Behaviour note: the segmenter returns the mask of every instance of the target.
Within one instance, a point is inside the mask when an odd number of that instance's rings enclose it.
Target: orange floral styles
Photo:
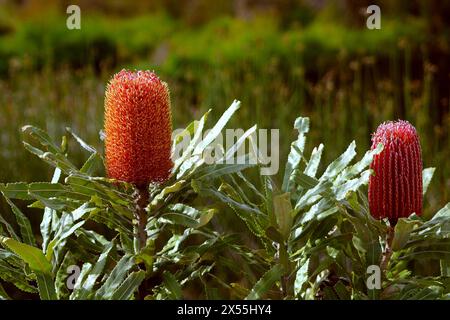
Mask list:
[[[159,79],[155,73],[148,71],[134,71],[123,70],[114,75],[107,86],[105,97],[105,115],[104,130],[106,135],[105,142],[105,151],[107,174],[111,178],[132,183],[139,187],[154,183],[162,182],[168,179],[173,164],[171,160],[171,134],[172,130],[170,96],[167,84]]]

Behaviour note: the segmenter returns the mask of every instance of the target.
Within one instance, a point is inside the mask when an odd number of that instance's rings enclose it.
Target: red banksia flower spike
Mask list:
[[[376,148],[379,143],[382,143],[384,147],[382,152],[374,157],[371,167],[374,172],[369,181],[369,205],[372,216],[379,219],[388,218],[392,225],[395,225],[399,218],[406,217],[413,213],[422,215],[422,165],[421,150],[419,138],[415,128],[407,121],[401,120],[394,122],[387,122],[380,125],[372,138],[372,149]]]
[[[105,117],[104,130],[106,135],[105,142],[105,153],[107,174],[111,178],[132,183],[139,187],[143,187],[151,183],[163,182],[168,179],[173,164],[171,160],[171,135],[172,131],[171,118],[171,110],[169,90],[167,84],[159,79],[155,73],[148,71],[134,71],[123,70],[113,76],[107,87],[105,97]]]

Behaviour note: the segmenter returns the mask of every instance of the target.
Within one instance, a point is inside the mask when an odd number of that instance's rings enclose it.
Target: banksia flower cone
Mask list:
[[[105,142],[105,152],[107,173],[109,177],[134,184],[139,187],[147,185],[152,182],[162,182],[168,178],[173,164],[171,160],[171,134],[172,130],[171,121],[170,98],[167,84],[159,79],[155,73],[148,71],[140,71],[134,72],[123,70],[113,76],[107,87],[105,98],[105,117],[104,130],[106,135]]]
[[[395,225],[398,219],[402,217],[407,217],[413,213],[421,216],[422,210],[422,166],[421,149],[418,135],[415,128],[407,121],[400,120],[396,122],[387,122],[380,125],[372,138],[372,149],[376,148],[380,142],[385,146],[382,152],[374,157],[371,167],[374,171],[374,175],[370,177],[369,184],[369,201],[370,211],[373,217],[381,219],[387,217],[391,223]]]

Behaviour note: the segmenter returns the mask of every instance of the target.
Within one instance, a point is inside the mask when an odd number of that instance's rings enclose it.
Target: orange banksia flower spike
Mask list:
[[[370,177],[369,184],[369,199],[370,213],[376,218],[381,219],[387,217],[391,223],[395,225],[398,219],[402,217],[408,217],[411,213],[422,214],[422,203],[423,199],[422,192],[422,165],[421,148],[419,138],[415,128],[407,121],[400,120],[396,122],[387,122],[380,125],[372,138],[372,150],[380,143],[384,144],[384,148],[382,152],[374,157],[371,167],[374,171],[374,175]]]
[[[105,102],[105,117],[104,130],[106,135],[105,142],[105,153],[107,174],[111,178],[132,183],[139,187],[145,186],[153,182],[158,183],[168,179],[173,164],[171,160],[171,135],[172,131],[171,118],[171,110],[169,90],[167,84],[159,79],[155,73],[148,71],[134,71],[123,70],[113,76],[106,89]]]

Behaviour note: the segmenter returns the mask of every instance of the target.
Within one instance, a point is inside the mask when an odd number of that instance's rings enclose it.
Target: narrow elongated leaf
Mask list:
[[[73,225],[73,219],[67,215],[63,218],[61,218],[60,227],[55,236],[49,244],[47,250],[46,254],[46,258],[51,261],[53,254],[58,248],[58,246],[62,243],[87,221],[81,221]]]
[[[0,259],[0,279],[4,280],[4,281],[12,284],[21,290],[25,292],[36,293],[37,289],[29,283],[27,278],[22,268],[20,269],[13,266],[8,263],[4,260]]]
[[[293,180],[293,173],[298,167],[302,158],[306,140],[305,135],[309,130],[309,118],[304,118],[300,117],[295,120],[294,128],[298,130],[298,139],[291,144],[291,148],[285,168],[284,176],[282,186],[282,190],[285,192],[289,192],[290,190],[291,181]]]
[[[196,228],[199,224],[197,220],[185,215],[176,213],[168,213],[161,216],[160,221],[162,223],[168,223],[182,225],[186,227],[192,228]]]
[[[195,148],[193,152],[194,156],[202,153],[208,145],[210,145],[217,137],[228,122],[234,113],[239,109],[240,105],[240,101],[235,100],[227,110],[223,114],[221,117],[209,132],[199,144]]]
[[[85,174],[88,175],[92,175],[103,167],[103,160],[99,154],[97,153],[93,153],[83,165],[81,169],[80,168],[80,172]]]
[[[434,174],[435,170],[435,168],[431,167],[423,170],[422,176],[423,184],[423,195],[425,195],[425,194],[428,189],[430,183]]]
[[[392,250],[396,251],[401,249],[405,246],[409,239],[411,231],[412,231],[414,226],[416,223],[407,219],[401,218],[401,220],[400,218],[395,226],[395,230],[394,237],[392,243]]]
[[[76,299],[76,298],[83,283],[88,275],[92,269],[92,267],[93,267],[91,263],[84,263],[82,266],[81,271],[76,279],[74,287],[72,293],[69,298],[72,300]]]
[[[297,173],[295,176],[295,180],[300,187],[307,190],[308,189],[314,188],[319,182],[319,180],[315,178],[310,176],[303,173]]]
[[[208,110],[202,117],[199,122],[194,122],[194,129],[195,131],[194,136],[192,140],[186,149],[183,153],[180,158],[174,160],[174,166],[172,170],[173,173],[177,172],[180,167],[191,155],[193,151],[196,146],[201,140],[203,132],[204,127],[208,116],[211,110]],[[186,169],[181,172],[181,169],[177,176],[178,179],[182,177],[183,176],[183,172],[185,172],[189,169]]]
[[[90,152],[91,153],[97,153],[96,149],[87,143],[76,134],[74,133],[70,127],[66,127],[66,129],[75,139],[80,145],[82,148]]]
[[[321,220],[326,217],[338,211],[338,209],[330,199],[324,198],[312,206],[311,207],[306,213],[304,213],[299,222],[300,224],[304,224],[314,219],[317,220]]]
[[[7,231],[8,231],[10,237],[11,237],[17,241],[21,241],[20,237],[18,236],[11,225],[5,220],[1,214],[0,215],[0,223],[4,225],[5,226]],[[0,232],[0,237],[3,233],[4,232]]]
[[[277,264],[270,269],[254,286],[249,294],[244,300],[257,300],[261,298],[277,281],[279,281],[284,271],[282,266]]]
[[[206,180],[210,181],[224,175],[239,172],[248,168],[255,166],[255,164],[249,163],[248,162],[241,164],[238,163],[234,164],[217,164],[206,166],[203,170],[199,170],[195,175],[195,179],[200,180]]]
[[[311,205],[325,195],[329,195],[332,196],[333,194],[331,190],[332,186],[332,183],[328,180],[321,180],[315,187],[308,190],[297,202],[295,206],[295,209],[297,212],[310,205]]]
[[[6,197],[12,199],[28,200],[32,200],[32,198],[28,193],[28,184],[23,182],[20,182],[16,183],[0,184],[0,190],[4,195]]]
[[[39,128],[29,125],[25,125],[27,126],[22,127],[22,132],[26,133],[32,136],[38,140],[42,145],[47,147],[50,152],[55,153],[61,153],[62,150],[60,148],[50,137],[46,132]]]
[[[166,270],[163,274],[164,279],[164,283],[167,289],[170,291],[171,295],[170,299],[174,299],[178,300],[183,298],[182,293],[182,289],[180,285],[173,274],[167,271]]]
[[[336,198],[339,201],[344,199],[348,193],[352,191],[355,192],[363,185],[367,185],[371,174],[371,170],[369,169],[365,171],[364,171],[359,178],[348,180],[344,183],[333,188],[335,192]]]
[[[309,175],[307,176],[315,177],[320,163],[323,150],[324,146],[325,145],[321,144],[319,146],[314,148],[311,155],[310,159],[304,171],[304,174]]]
[[[33,146],[26,142],[23,142],[24,147],[30,152],[34,154],[47,163],[52,166],[56,168],[60,168],[64,173],[69,174],[78,172],[77,168],[63,155],[59,153],[45,152]]]
[[[2,285],[0,283],[0,300],[9,300],[11,299],[4,289]]]
[[[233,157],[236,152],[241,148],[242,144],[244,144],[246,139],[257,130],[257,125],[254,125],[254,126],[247,130],[237,141],[232,147],[227,150],[224,158],[225,162],[224,160],[225,164],[227,160]],[[221,160],[217,161],[220,162],[221,162]]]
[[[103,252],[99,257],[97,262],[87,276],[85,280],[81,286],[75,298],[83,300],[88,298],[89,295],[92,294],[92,290],[98,278],[102,273],[105,267],[108,258],[116,242],[112,241],[106,245]]]
[[[52,208],[45,207],[43,216],[42,220],[40,224],[40,228],[42,239],[42,248],[44,253],[46,253],[47,249],[48,243],[50,240],[51,235],[52,231],[52,219],[55,214],[55,212]],[[51,183],[58,183],[61,175],[61,171],[59,168],[55,168]]]
[[[134,257],[130,255],[126,255],[122,257],[114,268],[104,284],[100,287],[96,294],[96,299],[111,299],[113,294],[123,281],[128,273],[128,272],[134,265]]]
[[[114,300],[129,300],[130,298],[137,289],[145,277],[145,272],[143,271],[138,271],[130,274],[127,278],[114,292],[112,296],[113,301]]]
[[[67,195],[70,194],[70,190],[67,189],[67,187],[60,183],[36,182],[38,183],[33,183],[29,184],[28,188],[29,192],[40,196],[45,198],[49,198]]]
[[[30,222],[26,216],[23,213],[9,198],[5,197],[5,198],[7,202],[10,206],[15,216],[20,229],[21,237],[24,243],[25,243],[31,246],[36,246],[36,242],[31,226]]]
[[[42,301],[43,300],[57,300],[56,290],[55,289],[55,285],[52,277],[51,274],[43,272],[36,272],[36,278],[38,286],[39,291],[39,295]]]
[[[439,221],[443,219],[450,219],[450,203],[447,203],[446,206],[445,206],[436,213],[430,221],[430,222],[434,222]]]
[[[302,286],[303,288],[304,284],[308,282],[308,271],[309,259],[307,259],[297,271],[295,280],[294,285],[294,291],[295,295],[299,295],[302,291]]]
[[[55,281],[55,287],[58,299],[60,300],[65,299],[69,299],[70,293],[68,286],[68,280],[69,272],[73,272],[73,269],[68,268],[77,264],[76,258],[69,252],[67,252],[64,257],[62,262],[56,272]],[[76,276],[73,273],[72,276]]]
[[[33,271],[51,274],[52,267],[41,250],[35,247],[22,243],[10,238],[0,237],[0,241],[7,247],[12,251],[22,258],[29,266]]]
[[[289,236],[293,222],[293,211],[289,193],[285,193],[280,195],[276,195],[273,197],[274,213],[278,224],[278,228],[284,239],[287,239]]]
[[[226,203],[232,207],[235,207],[236,209],[244,211],[250,213],[258,214],[262,214],[262,213],[259,209],[255,208],[252,207],[246,204],[241,203],[235,200],[230,197],[219,191],[218,191],[211,188],[207,189],[202,189],[202,191],[211,194],[216,197],[220,199],[222,202]]]
[[[356,155],[356,150],[355,152],[356,145],[355,141],[352,141],[352,142],[344,153],[341,155],[328,166],[325,171],[321,178],[321,180],[328,179],[332,178],[338,175],[353,159]]]
[[[335,184],[339,184],[343,183],[359,174],[371,164],[374,156],[380,153],[383,149],[383,145],[380,143],[377,147],[372,150],[367,151],[361,160],[356,163],[355,164],[345,168],[338,176],[336,179]]]

